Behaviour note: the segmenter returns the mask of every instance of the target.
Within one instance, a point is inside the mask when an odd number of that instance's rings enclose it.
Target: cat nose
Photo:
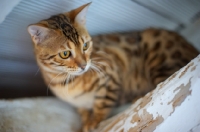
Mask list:
[[[79,68],[80,67],[83,71],[86,67],[86,64],[80,64]]]

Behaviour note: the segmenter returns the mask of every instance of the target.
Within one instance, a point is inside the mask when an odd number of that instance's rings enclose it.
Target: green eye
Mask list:
[[[89,45],[88,43],[84,43],[83,45],[83,49],[84,51],[88,49]]]
[[[64,52],[60,52],[59,54],[62,59],[67,59],[71,54],[71,52],[69,51],[62,51]]]

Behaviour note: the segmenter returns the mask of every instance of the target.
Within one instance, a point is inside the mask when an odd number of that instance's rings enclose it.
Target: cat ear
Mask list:
[[[34,43],[37,44],[41,43],[47,38],[49,31],[49,29],[45,27],[38,25],[29,25],[27,29]]]
[[[80,24],[81,25],[85,25],[86,21],[86,16],[89,6],[91,3],[92,2],[89,3],[84,5],[74,10],[78,11],[78,15],[77,13],[74,20],[74,22]]]

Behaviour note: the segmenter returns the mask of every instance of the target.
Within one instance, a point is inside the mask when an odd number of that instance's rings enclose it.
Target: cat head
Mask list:
[[[87,10],[90,4],[90,2],[78,8],[66,13],[60,14],[53,16],[48,19],[43,20],[35,24],[29,25],[27,29],[31,37],[34,44],[35,53],[37,61],[40,67],[45,70],[52,72],[65,72],[72,75],[78,75],[82,74],[88,70],[90,66],[91,61],[90,57],[92,50],[92,44],[91,37],[88,33],[85,27]]]

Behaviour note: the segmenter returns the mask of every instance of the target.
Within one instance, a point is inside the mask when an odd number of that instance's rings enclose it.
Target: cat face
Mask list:
[[[59,66],[59,68],[57,70],[63,71],[68,73],[72,75],[80,75],[87,71],[89,68],[91,64],[90,53],[91,55],[92,49],[92,43],[89,39],[89,41],[85,41],[79,37],[80,42],[79,45],[75,45],[73,42],[69,41],[63,44],[62,45],[58,51],[56,58],[53,59],[55,64],[53,65],[55,70],[57,67],[58,64]]]
[[[85,27],[85,18],[87,10],[89,3],[67,13],[53,16],[48,19],[40,21],[39,23],[33,24],[28,27],[28,32],[29,32],[34,43],[35,52],[37,61],[40,66],[45,70],[52,72],[56,72],[65,73],[65,72],[72,75],[80,75],[87,71],[90,68],[91,62],[90,56],[92,51],[92,43],[91,38],[87,31]]]

